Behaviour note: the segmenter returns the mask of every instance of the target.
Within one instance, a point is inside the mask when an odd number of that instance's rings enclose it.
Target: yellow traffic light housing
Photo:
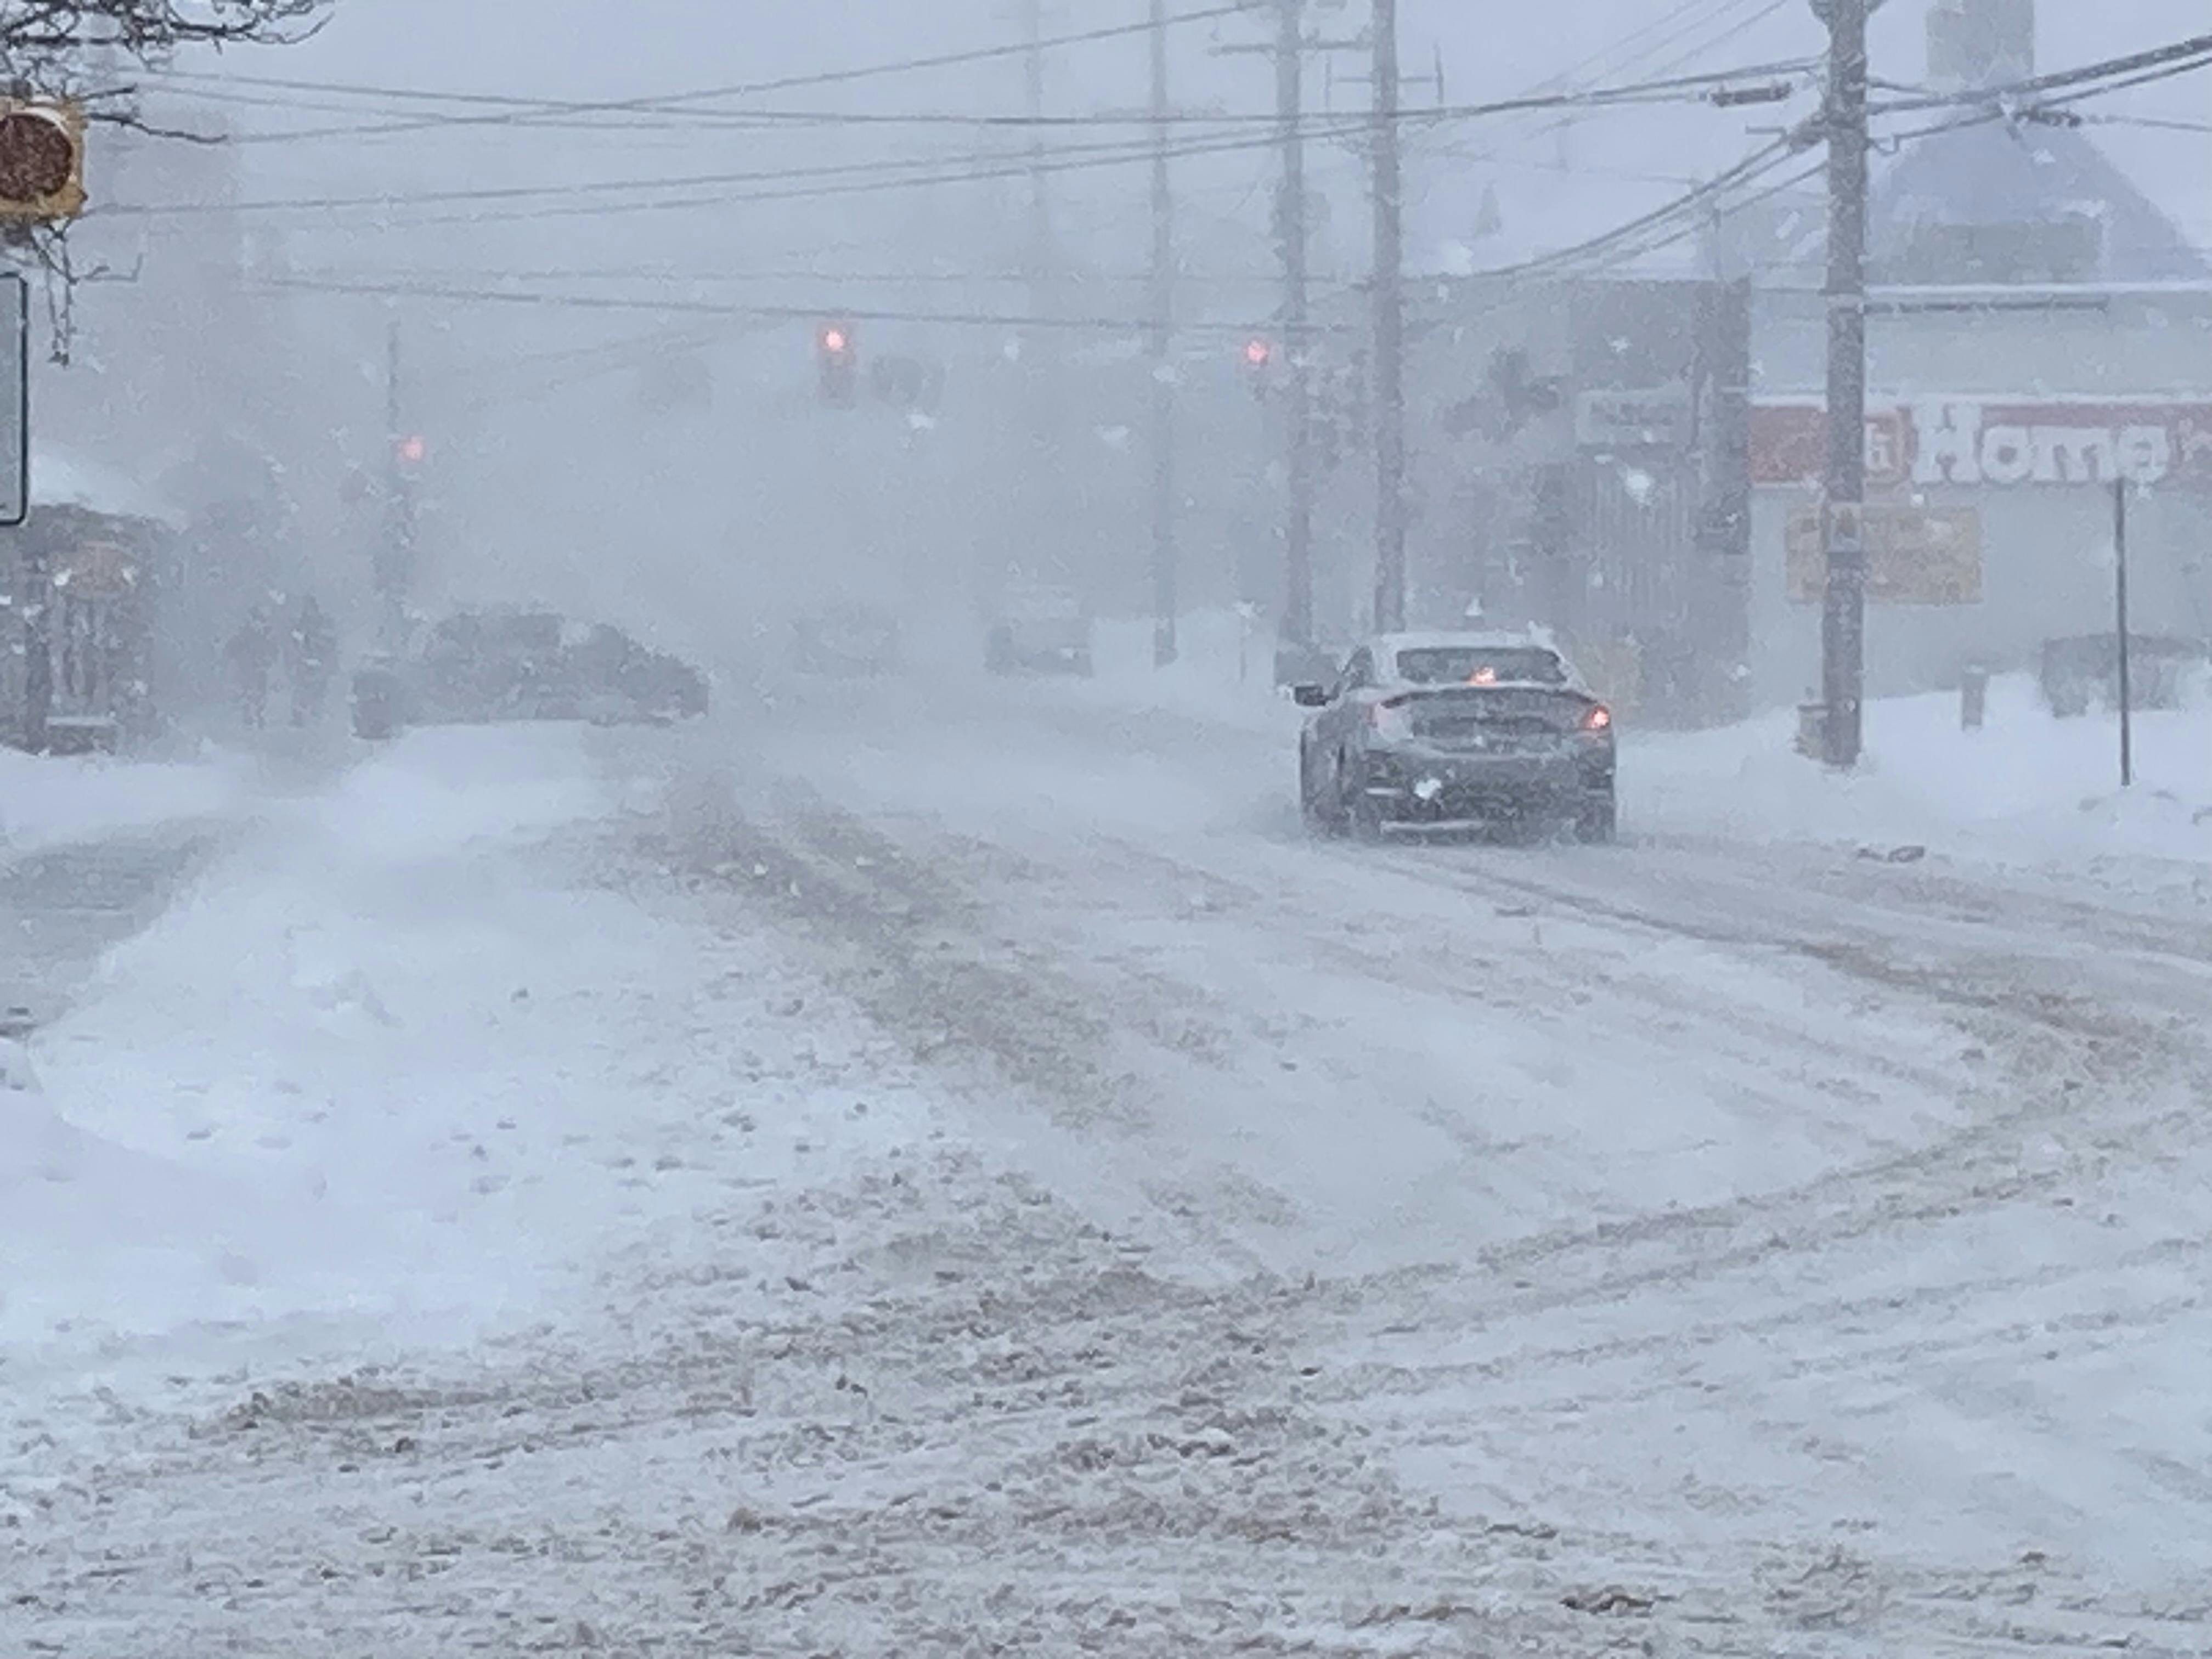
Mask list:
[[[0,221],[55,221],[73,218],[82,211],[87,199],[83,181],[86,123],[82,106],[72,101],[0,100]]]

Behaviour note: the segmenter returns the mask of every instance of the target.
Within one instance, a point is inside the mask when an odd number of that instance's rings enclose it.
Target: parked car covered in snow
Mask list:
[[[1379,838],[1389,831],[1569,827],[1585,842],[1612,840],[1615,824],[1615,749],[1612,714],[1554,646],[1536,635],[1483,632],[1382,635],[1352,650],[1334,684],[1295,686],[1296,702],[1313,711],[1302,731],[1299,769],[1302,811],[1316,830]]]
[[[416,653],[371,659],[356,673],[352,690],[353,724],[357,736],[379,739],[410,725],[584,720],[605,724],[667,722],[706,713],[710,696],[702,672],[666,653],[652,651],[618,629],[605,625],[579,625],[549,612],[466,611],[436,624]]]

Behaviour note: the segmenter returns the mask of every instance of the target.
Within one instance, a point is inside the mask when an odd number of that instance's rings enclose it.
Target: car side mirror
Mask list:
[[[1292,698],[1297,706],[1308,708],[1316,708],[1327,707],[1330,700],[1327,688],[1316,684],[1303,684],[1292,687]]]

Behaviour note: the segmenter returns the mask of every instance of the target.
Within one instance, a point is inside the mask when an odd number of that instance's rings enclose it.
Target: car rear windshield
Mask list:
[[[1399,678],[1405,683],[1419,684],[1483,684],[1565,685],[1567,676],[1558,654],[1543,647],[1449,646],[1402,649],[1395,654]]]

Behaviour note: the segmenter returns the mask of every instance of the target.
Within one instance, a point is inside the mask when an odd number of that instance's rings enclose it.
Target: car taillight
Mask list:
[[[1607,732],[1612,727],[1613,719],[1609,709],[1602,704],[1591,706],[1583,719],[1583,730],[1594,734]]]

